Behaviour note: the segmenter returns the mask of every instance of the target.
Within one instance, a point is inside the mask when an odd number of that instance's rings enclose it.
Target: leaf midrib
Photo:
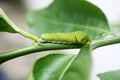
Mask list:
[[[79,54],[75,55],[74,56],[70,61],[63,71],[58,79],[58,80],[62,80],[63,77],[65,73],[69,67],[78,55]]]
[[[80,28],[86,29],[86,28],[97,32],[97,31],[102,33],[106,33],[106,34],[113,35],[114,36],[114,34],[110,30],[108,31],[107,30],[104,30],[100,28],[99,29],[91,26],[88,27],[82,27],[86,25],[77,24],[77,23],[67,23],[67,22],[57,21],[57,20],[50,19],[42,16],[39,16],[42,17],[40,19],[42,18],[45,19],[47,21],[51,22],[51,23],[55,23],[55,24],[64,24],[64,25],[68,25],[72,27],[74,26],[74,27],[80,27]],[[73,26],[70,25],[73,25]],[[75,26],[75,25],[77,25]],[[87,26],[87,25],[86,26]]]

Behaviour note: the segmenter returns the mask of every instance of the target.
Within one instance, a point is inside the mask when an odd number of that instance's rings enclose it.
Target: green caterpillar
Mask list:
[[[57,43],[70,44],[76,44],[81,45],[90,44],[91,42],[91,40],[88,35],[84,32],[80,31],[75,31],[77,32],[63,33],[50,33],[42,34],[40,40],[40,42],[45,43],[45,42],[50,43]]]

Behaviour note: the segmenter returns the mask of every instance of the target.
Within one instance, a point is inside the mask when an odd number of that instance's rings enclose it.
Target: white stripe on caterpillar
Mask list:
[[[45,42],[48,43],[56,43],[69,44],[76,44],[81,45],[90,44],[91,42],[91,40],[88,35],[84,32],[80,31],[75,31],[77,32],[63,33],[50,33],[42,34],[40,40],[40,42],[45,43]]]

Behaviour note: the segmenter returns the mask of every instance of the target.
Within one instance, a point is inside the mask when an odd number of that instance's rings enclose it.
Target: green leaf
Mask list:
[[[112,71],[100,74],[97,76],[102,80],[120,80],[120,70],[115,70],[117,71]]]
[[[99,8],[87,1],[81,0],[54,0],[54,2],[48,7],[44,9],[30,12],[27,16],[27,21],[30,27],[31,33],[37,36],[41,36],[39,35],[44,33],[59,32],[67,32],[80,31],[84,31],[88,33],[91,38],[91,39],[95,40],[96,39],[102,38],[107,35],[111,35],[111,32],[110,32],[108,23],[106,17],[102,11]]]
[[[69,65],[69,62],[73,59],[75,55],[63,54],[50,54],[52,55],[48,55],[44,57],[39,59],[36,61],[31,74],[29,80],[58,80],[60,76],[68,65]]]
[[[14,33],[18,33],[22,35],[27,38],[31,39],[37,42],[39,42],[39,38],[37,38],[37,37],[30,34],[24,31],[15,25],[7,16],[1,8],[0,9],[0,32],[7,32]]]
[[[91,62],[90,47],[88,46],[84,46],[86,47],[81,48],[81,50],[79,54],[78,55],[68,54],[51,54],[39,59],[35,62],[34,66],[28,80],[88,80],[90,72],[91,66]]]
[[[119,23],[117,24],[112,24],[111,27],[112,32],[119,36],[120,36],[120,24]]]
[[[89,80],[90,76],[91,69],[92,65],[92,60],[90,52],[91,54],[91,47],[87,45],[83,47],[82,47],[78,55],[74,61],[72,63],[63,77],[63,80]]]
[[[15,24],[10,20],[9,19],[1,8],[0,9],[0,31],[9,32],[13,33],[17,33],[17,29],[18,30]]]

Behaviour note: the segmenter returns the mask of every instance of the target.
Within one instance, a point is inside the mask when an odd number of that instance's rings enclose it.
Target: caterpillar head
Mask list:
[[[90,44],[91,42],[91,40],[87,34],[87,33],[79,31],[77,31],[76,34],[76,39],[78,43],[83,45],[86,44]]]

